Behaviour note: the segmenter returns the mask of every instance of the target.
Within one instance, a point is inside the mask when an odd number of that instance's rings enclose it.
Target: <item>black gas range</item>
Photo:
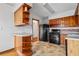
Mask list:
[[[60,30],[58,29],[52,29],[51,32],[48,33],[48,34],[49,40],[48,38],[49,43],[52,43],[60,45]]]

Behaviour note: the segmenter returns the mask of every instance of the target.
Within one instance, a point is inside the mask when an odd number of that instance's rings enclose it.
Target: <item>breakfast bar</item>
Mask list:
[[[69,36],[71,37],[67,37],[65,38],[66,50],[66,55],[69,56],[79,56],[79,36]]]

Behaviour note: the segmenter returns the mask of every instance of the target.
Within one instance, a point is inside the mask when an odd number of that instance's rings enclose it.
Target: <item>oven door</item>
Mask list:
[[[60,44],[60,34],[49,34],[49,42],[52,43],[56,44]]]

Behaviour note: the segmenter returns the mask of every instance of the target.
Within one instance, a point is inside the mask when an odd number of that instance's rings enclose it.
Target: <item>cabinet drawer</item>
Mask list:
[[[31,36],[26,36],[28,37],[23,37],[23,40],[21,41],[26,42],[31,42]]]
[[[26,38],[21,41],[25,42],[31,42],[31,39],[28,39]]]
[[[22,50],[31,50],[33,48],[31,47],[25,47],[23,48],[22,46]]]
[[[29,50],[23,49],[22,52],[32,52],[32,50],[30,48]]]
[[[25,55],[30,56],[33,54],[32,51],[33,50],[24,50],[21,52]]]
[[[28,47],[32,47],[31,42],[30,44],[26,43],[22,43],[22,46],[23,48]]]

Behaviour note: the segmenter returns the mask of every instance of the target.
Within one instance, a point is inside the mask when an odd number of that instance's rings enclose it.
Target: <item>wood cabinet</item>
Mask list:
[[[52,20],[52,18],[49,22],[50,26],[52,27],[53,26],[54,27],[59,26],[60,22],[59,24],[59,20],[55,19]]]
[[[77,21],[78,21],[77,17],[75,16],[67,16],[69,17],[65,17],[54,19],[49,20],[49,23],[50,27],[73,27],[78,25]]]
[[[78,5],[78,27],[79,25],[79,3]]]
[[[69,16],[60,18],[54,19],[50,19],[49,22],[50,27],[76,27],[77,26],[78,28],[79,24],[79,4],[78,2],[77,7],[75,11],[75,14],[73,16]]]
[[[78,27],[79,25],[79,14],[78,16]]]
[[[30,6],[29,5],[24,3],[23,5],[22,5],[15,11],[14,16],[14,21],[15,25],[24,25],[29,24],[29,16],[30,14],[29,9],[32,7]]]
[[[16,51],[18,51],[23,55],[27,56],[31,56],[32,54],[32,47],[31,40],[31,36],[15,36],[15,47]]]
[[[79,39],[77,40],[75,39],[73,40],[69,38],[66,40],[67,45],[66,49],[67,47],[67,51],[66,51],[68,56],[79,56]]]
[[[70,27],[74,27],[78,25],[77,23],[77,19],[76,16],[72,16],[71,18],[70,16],[69,25]]]
[[[65,40],[66,34],[60,34],[60,43],[61,45],[65,45]]]
[[[75,11],[75,15],[79,15],[79,3],[77,3],[77,6]]]

